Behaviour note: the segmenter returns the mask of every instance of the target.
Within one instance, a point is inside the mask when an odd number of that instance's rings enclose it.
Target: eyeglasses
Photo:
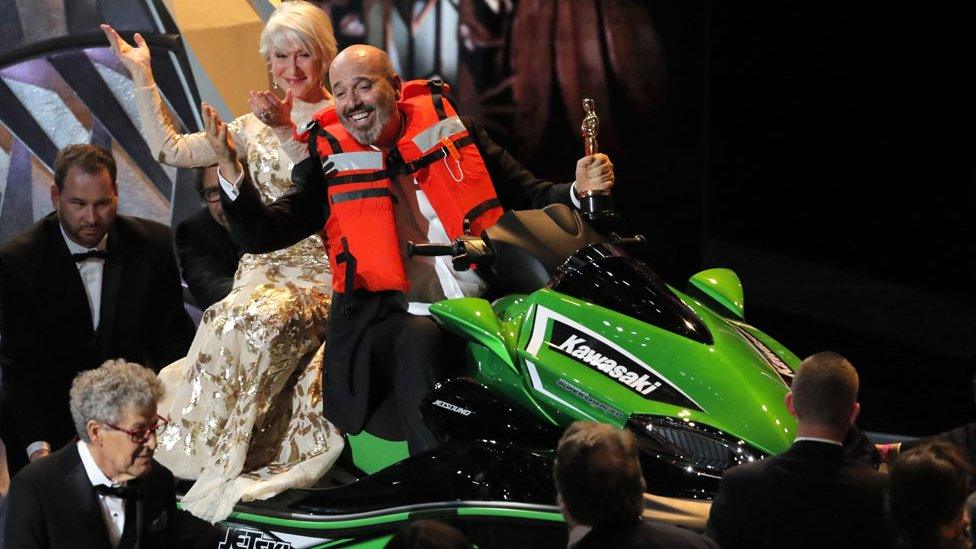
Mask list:
[[[203,196],[206,201],[211,202],[220,202],[220,191],[219,187],[208,187],[200,190],[200,195]]]
[[[168,419],[158,415],[155,416],[156,421],[153,425],[146,429],[134,430],[128,430],[109,423],[104,424],[115,430],[128,434],[132,442],[138,444],[144,443],[154,434],[157,436],[161,435],[168,423]]]

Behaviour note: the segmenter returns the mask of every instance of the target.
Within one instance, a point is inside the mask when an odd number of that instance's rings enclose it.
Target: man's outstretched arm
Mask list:
[[[538,178],[527,169],[502,147],[495,143],[473,118],[462,116],[462,121],[472,137],[483,158],[499,199],[505,209],[534,209],[557,203],[580,207],[575,193],[591,189],[610,189],[613,184],[613,167],[606,155],[600,154],[579,159],[575,167],[576,182],[555,183]]]
[[[244,251],[250,253],[266,253],[290,246],[309,236],[322,230],[329,213],[325,182],[319,166],[310,157],[293,167],[292,176],[292,187],[278,199],[269,204],[265,204],[245,171],[241,167],[236,186],[225,179],[223,167],[219,168],[218,174],[221,181],[221,201],[233,233],[239,240]]]
[[[218,157],[218,176],[220,180],[222,206],[230,222],[231,229],[240,241],[244,251],[251,253],[265,253],[287,247],[321,230],[328,216],[327,189],[321,167],[312,158],[308,158],[293,167],[291,189],[272,203],[266,205],[238,160],[235,148],[227,134],[226,127],[211,106],[204,104],[202,109],[206,134]]]

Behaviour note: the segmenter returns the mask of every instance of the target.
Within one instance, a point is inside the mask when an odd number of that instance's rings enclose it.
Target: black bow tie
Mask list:
[[[93,258],[103,259],[104,260],[110,257],[110,253],[104,250],[99,250],[93,249],[85,252],[72,254],[72,260],[76,262],[82,262],[88,259]]]
[[[104,485],[95,485],[94,489],[96,493],[105,496],[109,496],[118,497],[123,499],[138,498],[139,494],[138,488],[133,486],[121,486],[115,487]]]

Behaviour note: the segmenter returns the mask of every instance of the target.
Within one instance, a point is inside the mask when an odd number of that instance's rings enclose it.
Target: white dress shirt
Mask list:
[[[97,330],[99,324],[101,291],[105,259],[91,257],[76,264],[84,286],[90,309],[93,329]],[[64,227],[59,225],[62,234],[70,254],[84,253],[92,249],[83,246],[71,240],[64,230]],[[104,251],[106,248],[108,235],[106,234],[94,249]]]
[[[96,493],[99,505],[112,547],[118,547],[124,528],[125,522],[125,502],[121,497]],[[86,443],[79,440],[77,444],[77,448],[89,479],[93,487],[101,485],[112,487],[118,487],[122,484],[113,483],[102,471],[95,462]]]
[[[448,244],[452,242],[428,199],[415,178],[409,175],[400,175],[393,180],[392,190],[395,200],[395,213],[399,244],[410,288],[407,294],[409,305],[408,311],[413,314],[428,315],[430,304],[447,298],[476,297],[484,294],[488,286],[473,270],[455,271],[450,256],[427,257],[419,256],[407,257],[406,250],[408,240],[417,244],[436,243]]]
[[[92,257],[81,262],[76,263],[88,300],[93,329],[97,330],[99,325],[101,293],[105,259]],[[60,230],[70,254],[83,253],[91,250],[75,242],[66,234],[64,227],[59,224]],[[41,449],[51,450],[50,444],[46,441],[35,441],[28,445],[26,449],[28,456]],[[94,249],[105,251],[107,244],[107,233]]]

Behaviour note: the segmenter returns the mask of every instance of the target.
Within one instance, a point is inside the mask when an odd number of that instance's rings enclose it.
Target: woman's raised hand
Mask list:
[[[288,128],[290,132],[294,125],[291,116],[291,112],[293,101],[291,90],[286,90],[284,101],[280,100],[275,94],[269,91],[250,91],[248,101],[253,114],[265,124],[272,128]]]
[[[204,102],[201,106],[201,112],[204,124],[205,134],[218,159],[218,165],[221,175],[230,182],[236,181],[240,173],[240,166],[237,159],[236,148],[227,131],[227,126],[213,107]]]
[[[154,85],[154,80],[150,61],[151,57],[149,46],[140,33],[135,33],[134,38],[137,47],[132,46],[119,36],[116,30],[106,23],[100,26],[108,39],[110,47],[122,64],[129,70],[130,74],[138,86],[143,87]]]

